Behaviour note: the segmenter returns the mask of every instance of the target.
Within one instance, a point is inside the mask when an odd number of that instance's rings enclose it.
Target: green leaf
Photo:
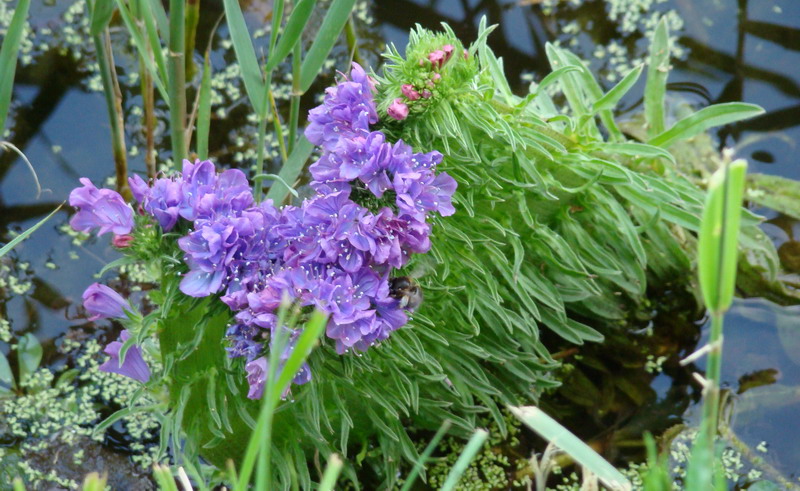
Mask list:
[[[33,226],[23,232],[1,248],[0,249],[0,257],[2,257],[15,247],[17,245],[24,240],[39,228],[53,216],[57,212],[60,210],[64,203],[62,203],[52,212],[46,217],[38,222]]]
[[[444,483],[441,488],[441,491],[450,491],[455,488],[461,476],[466,470],[473,459],[481,449],[489,434],[486,430],[481,429],[477,429],[461,453],[451,469]]]
[[[18,53],[27,17],[30,4],[30,0],[19,0],[13,14],[13,16],[4,37],[0,51],[0,133],[4,130],[6,120],[10,106]]]
[[[199,160],[206,160],[208,156],[208,140],[210,131],[211,107],[211,70],[209,57],[206,53],[204,64],[200,90],[199,101],[197,125],[197,151]]]
[[[637,159],[642,158],[662,158],[674,164],[676,163],[674,156],[668,151],[663,148],[647,144],[630,142],[624,143],[603,143],[590,146],[589,150],[597,150],[608,153],[626,155]]]
[[[42,358],[43,350],[41,345],[36,337],[32,333],[27,333],[18,340],[17,354],[18,358],[20,383],[24,383],[27,377],[36,371],[40,364]]]
[[[663,147],[667,147],[678,140],[690,138],[710,128],[757,116],[764,113],[764,109],[756,105],[752,104],[734,102],[718,104],[706,107],[679,121],[670,129],[659,134],[648,141],[649,144]]]
[[[90,472],[85,478],[82,487],[82,491],[104,491],[106,488],[106,478],[101,476],[96,472]]]
[[[333,0],[318,32],[304,60],[301,68],[300,85],[301,92],[306,92],[311,86],[344,27],[356,0]],[[225,0],[226,4],[236,0]]]
[[[631,489],[631,483],[619,471],[585,443],[560,424],[537,407],[533,406],[521,407],[512,407],[507,408],[522,422],[546,440],[550,442],[569,455],[579,464],[592,472],[610,489]]]
[[[99,35],[109,23],[112,17],[114,9],[114,0],[95,0],[91,11],[90,30],[90,34],[93,36]]]
[[[313,12],[317,0],[301,0],[294,8],[286,24],[275,48],[269,55],[265,69],[268,73],[271,71],[286,58],[300,38]]]
[[[605,110],[610,110],[614,109],[623,96],[633,87],[638,80],[645,65],[639,65],[628,73],[620,82],[593,104],[593,111],[596,113]]]
[[[314,149],[314,145],[310,143],[305,136],[301,136],[297,144],[288,159],[281,168],[278,175],[279,179],[272,185],[266,196],[267,199],[271,199],[277,204],[281,204],[289,191],[290,187],[284,183],[294,182],[297,178]]]
[[[417,477],[428,461],[433,452],[447,432],[452,424],[449,420],[445,420],[439,429],[430,441],[410,472],[406,478],[403,486],[400,491],[409,491],[412,487]]]
[[[650,59],[648,65],[648,73],[644,96],[645,115],[648,137],[651,138],[662,133],[665,127],[665,118],[664,114],[666,85],[669,69],[670,54],[668,25],[665,17],[662,17],[654,32],[650,48]]]
[[[238,0],[223,0],[225,12],[231,37],[238,62],[240,66],[241,74],[248,96],[255,111],[260,115],[265,109],[265,83],[245,21]]]
[[[331,454],[329,458],[319,487],[319,491],[332,491],[335,487],[339,475],[343,466],[343,460],[336,454]]]
[[[731,304],[734,292],[738,257],[738,242],[743,192],[747,165],[746,161],[740,159],[722,167],[713,174],[710,180],[698,241],[698,267],[701,290],[707,307],[715,314],[723,313]]]
[[[260,174],[253,177],[252,180],[254,183],[258,183],[264,180],[271,180],[275,182],[278,182],[287,187],[288,192],[292,194],[295,198],[299,198],[298,192],[282,178],[279,175],[267,173],[268,174]]]
[[[0,394],[9,393],[11,388],[16,388],[15,382],[11,368],[6,357],[3,353],[0,353],[0,382],[5,386],[0,386]]]
[[[757,203],[759,205],[771,208],[793,218],[800,220],[800,182],[795,180],[771,175],[752,173],[747,176],[747,182],[748,188],[746,192],[747,200]]]

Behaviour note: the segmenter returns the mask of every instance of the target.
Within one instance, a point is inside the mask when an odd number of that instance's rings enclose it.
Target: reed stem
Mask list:
[[[185,39],[184,0],[170,0],[169,20],[170,24],[169,61],[170,131],[172,147],[173,161],[176,166],[186,157],[185,133],[186,115],[185,68]]]
[[[293,48],[292,61],[292,93],[290,109],[290,115],[287,153],[291,154],[296,144],[299,121],[299,114],[302,92],[300,89],[300,77],[302,61],[302,43],[299,39]]]

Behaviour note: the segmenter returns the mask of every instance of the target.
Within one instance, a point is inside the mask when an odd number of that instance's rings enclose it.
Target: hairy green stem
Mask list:
[[[170,120],[170,131],[174,166],[179,165],[186,155],[185,135],[186,113],[185,66],[184,5],[185,0],[170,0],[170,13],[169,74]]]

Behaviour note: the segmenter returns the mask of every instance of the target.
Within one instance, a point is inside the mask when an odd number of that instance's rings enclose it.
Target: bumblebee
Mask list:
[[[412,311],[418,308],[422,302],[423,296],[421,288],[413,278],[406,276],[389,278],[389,285],[390,291],[389,296],[398,300],[401,308]]]

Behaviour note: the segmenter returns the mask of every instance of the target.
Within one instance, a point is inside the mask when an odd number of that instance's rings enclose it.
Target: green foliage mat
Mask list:
[[[650,144],[625,138],[610,111],[643,71],[639,67],[605,95],[581,60],[563,49],[547,46],[554,72],[524,98],[512,95],[501,64],[485,43],[490,30],[482,24],[479,38],[466,52],[447,26],[439,35],[419,28],[412,33],[405,60],[392,46],[378,86],[378,103],[385,122],[387,106],[401,95],[401,85],[427,83],[431,76],[431,64],[420,63],[430,52],[450,43],[456,53],[442,68],[430,98],[411,102],[409,118],[381,128],[391,137],[403,139],[418,151],[440,150],[446,157],[441,167],[458,181],[455,215],[435,222],[432,252],[408,265],[410,274],[420,273],[426,299],[409,325],[363,355],[336,355],[331,345],[323,345],[311,355],[312,382],[297,388],[275,414],[273,452],[278,481],[311,488],[313,465],[337,451],[348,461],[345,472],[355,483],[358,466],[369,465],[387,488],[396,480],[401,462],[413,462],[420,456],[408,430],[435,430],[446,417],[454,422],[455,434],[471,434],[479,415],[489,413],[502,433],[507,432],[501,406],[534,403],[542,390],[558,385],[551,373],[556,364],[540,338],[548,330],[573,343],[601,342],[603,329],[624,329],[629,314],[647,306],[647,284],[677,280],[688,286],[693,275],[697,231],[704,193],[698,186],[680,174],[667,147],[710,127],[757,114],[761,109],[745,104],[709,107],[667,129],[663,122],[664,64],[669,60],[664,23],[657,29],[653,50],[657,65],[650,70],[645,97],[648,130]],[[225,352],[195,336],[219,336],[222,322],[212,315],[193,316],[187,309],[164,319],[163,330],[182,324],[199,330],[183,340],[163,338],[161,342],[207,352],[164,362],[174,373],[172,400],[194,449],[220,467],[243,450],[250,435],[243,423],[258,405],[236,402],[245,396],[241,383],[217,368]],[[758,228],[759,218],[744,213],[742,241],[750,269],[770,283],[779,268],[774,247]],[[548,94],[558,86],[571,110],[561,114]],[[213,398],[215,414],[196,413]],[[241,378],[243,367],[229,366],[227,370]]]

